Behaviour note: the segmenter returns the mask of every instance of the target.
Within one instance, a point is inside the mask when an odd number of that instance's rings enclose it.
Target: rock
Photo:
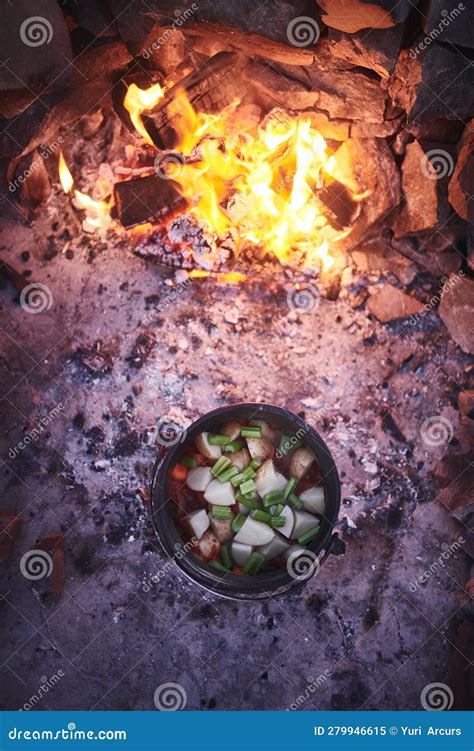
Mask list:
[[[460,3],[459,0],[430,0],[428,12],[426,16],[425,29],[426,34],[440,42],[449,43],[456,45],[474,48],[474,37],[473,33],[474,23],[474,6],[469,2]]]
[[[370,298],[368,304],[368,308],[371,314],[375,316],[380,322],[385,323],[395,320],[415,315],[421,311],[424,306],[416,299],[389,284],[385,284],[374,294]]]
[[[466,390],[460,392],[458,396],[458,405],[460,413],[464,417],[469,417],[470,419],[474,419],[474,390]]]
[[[474,225],[474,120],[471,120],[466,127],[459,145],[459,153],[455,169],[449,185],[448,196],[449,202],[460,217]]]
[[[369,28],[374,29],[386,29],[401,21],[405,21],[411,10],[414,3],[409,0],[372,0],[368,5],[365,0],[317,0],[323,11],[322,20],[327,26],[350,33]]]
[[[466,453],[452,452],[442,458],[435,469],[435,476],[442,490],[438,497],[440,503],[457,519],[466,523],[474,511],[474,498],[472,492],[474,484],[474,455],[472,449]]]
[[[419,49],[414,45],[411,50],[402,50],[389,85],[389,92],[395,104],[407,111],[409,121],[425,122],[438,117],[457,120],[468,120],[474,113],[474,66],[467,64],[465,57],[449,47],[433,44],[426,49]]]
[[[266,95],[265,101],[269,107],[274,107],[277,102],[286,109],[298,109],[307,106],[323,112],[332,120],[337,119],[376,124],[384,123],[386,104],[386,94],[374,77],[357,70],[350,70],[341,62],[337,68],[328,45],[320,43],[317,48],[315,63],[303,67],[279,64],[270,67],[256,63],[251,72],[257,90]]]
[[[391,28],[383,29],[372,29],[350,34],[333,29],[329,29],[329,40],[334,56],[353,65],[371,69],[383,78],[388,78],[394,70],[401,44],[403,33],[403,25],[398,25]]]
[[[393,225],[394,235],[398,237],[410,234],[415,234],[436,227],[445,217],[441,216],[441,191],[442,175],[446,176],[452,163],[450,154],[442,149],[428,149],[426,153],[419,142],[415,141],[406,145],[405,157],[402,166],[402,188],[404,196],[404,202],[399,215]],[[438,163],[442,171],[438,173],[434,167]],[[429,160],[431,154],[433,161]]]
[[[34,87],[43,87],[52,84],[57,88],[65,85],[69,80],[72,70],[72,52],[70,38],[63,14],[57,3],[46,0],[38,0],[33,4],[27,0],[16,0],[16,2],[8,5],[8,9],[3,9],[4,17],[0,26],[0,45],[3,63],[0,67],[0,90]]]
[[[439,307],[439,314],[454,340],[464,352],[474,354],[474,329],[473,325],[474,315],[474,280],[460,275],[451,275],[444,286]]]
[[[411,283],[416,275],[416,267],[414,263],[392,248],[389,241],[383,238],[374,238],[374,239],[363,243],[351,252],[352,259],[358,268],[363,271],[369,273],[393,273],[405,285]]]
[[[336,248],[351,250],[362,240],[369,239],[369,229],[374,232],[377,228],[377,223],[383,221],[385,226],[390,223],[392,213],[400,203],[401,188],[399,171],[389,148],[383,140],[368,138],[349,138],[335,153],[335,164],[333,176],[356,194],[367,195],[360,202],[360,211],[354,222],[350,235],[334,244]]]

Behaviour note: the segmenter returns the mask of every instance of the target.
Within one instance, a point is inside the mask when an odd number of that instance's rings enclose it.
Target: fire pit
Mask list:
[[[473,74],[468,4],[347,0],[243,2],[53,2],[23,2],[10,6],[2,30],[1,99],[0,297],[2,308],[2,489],[0,555],[6,564],[0,603],[6,635],[2,664],[5,708],[29,706],[43,677],[60,676],[41,697],[42,709],[151,709],[157,683],[176,681],[186,692],[188,709],[211,708],[419,709],[423,688],[436,681],[451,688],[454,708],[469,707],[469,602],[473,392],[472,160]],[[148,493],[162,426],[172,421],[188,429],[204,414],[249,401],[278,405],[326,437],[343,483],[338,521],[335,479],[334,532],[348,542],[346,555],[332,558],[299,591],[241,602],[215,597],[216,581],[204,592],[183,575],[184,559],[171,562],[173,536],[167,534],[163,553],[149,519],[159,492]],[[320,676],[326,689],[299,702],[310,679]],[[256,649],[236,666],[228,654],[248,654],[249,637]]]

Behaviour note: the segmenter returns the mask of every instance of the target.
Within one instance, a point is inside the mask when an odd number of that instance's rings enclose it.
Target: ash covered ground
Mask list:
[[[23,521],[2,576],[2,707],[22,708],[46,680],[62,671],[61,679],[36,702],[35,709],[154,709],[154,691],[165,682],[181,684],[187,695],[187,709],[420,709],[420,693],[429,682],[448,681],[454,655],[462,672],[468,664],[457,634],[468,612],[464,590],[469,571],[467,519],[451,517],[434,471],[444,457],[463,453],[457,397],[467,386],[468,362],[433,311],[412,325],[405,320],[382,325],[370,314],[364,298],[395,277],[346,272],[338,300],[314,299],[305,311],[288,304],[294,286],[290,275],[255,264],[243,285],[225,285],[212,277],[182,284],[171,297],[169,282],[175,274],[138,258],[124,238],[86,236],[67,198],[55,193],[32,228],[13,226],[9,263],[50,289],[51,306],[33,315],[18,304],[18,293],[7,283],[0,292],[2,309],[2,507]],[[156,425],[169,416],[185,425],[210,409],[238,401],[266,401],[299,413],[324,436],[337,461],[343,492],[339,528],[348,548],[345,556],[328,560],[319,574],[300,591],[281,599],[255,603],[225,601],[186,581],[174,566],[169,566],[151,531],[147,509],[149,473],[156,456]],[[64,535],[64,583],[61,597],[52,590],[50,580],[30,581],[19,571],[22,556],[48,535]],[[422,426],[429,417],[441,415],[453,428],[453,441],[432,447],[423,438]],[[433,293],[434,280],[419,271],[411,282],[424,301]],[[15,450],[20,441],[60,404],[53,419],[25,449]],[[464,540],[421,585],[418,578],[460,537]],[[166,567],[157,584],[149,580]]]

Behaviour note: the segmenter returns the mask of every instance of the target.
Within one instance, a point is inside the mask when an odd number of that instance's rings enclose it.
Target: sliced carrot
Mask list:
[[[242,575],[243,573],[243,568],[241,567],[234,567],[232,570],[233,573],[238,575]]]
[[[185,482],[188,472],[188,468],[180,464],[176,464],[172,470],[171,475],[173,479],[179,482]]]

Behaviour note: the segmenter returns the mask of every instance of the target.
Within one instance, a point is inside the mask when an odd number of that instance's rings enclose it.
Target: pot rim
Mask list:
[[[319,433],[300,417],[285,408],[266,403],[242,402],[217,408],[202,415],[187,428],[175,444],[164,449],[154,462],[150,491],[150,516],[155,533],[165,553],[190,580],[211,592],[230,599],[249,600],[267,598],[285,594],[300,587],[320,569],[317,564],[310,576],[292,577],[285,567],[267,573],[244,577],[239,575],[222,573],[203,563],[187,552],[186,545],[182,540],[168,511],[168,485],[169,471],[181,449],[182,443],[210,426],[216,421],[231,417],[251,419],[279,418],[280,423],[291,424],[293,434],[303,429],[305,435],[304,442],[315,453],[322,470],[326,498],[331,512],[323,520],[325,531],[306,547],[317,557],[325,549],[320,564],[330,551],[334,536],[333,532],[338,516],[340,505],[340,480],[334,460],[329,449]]]

